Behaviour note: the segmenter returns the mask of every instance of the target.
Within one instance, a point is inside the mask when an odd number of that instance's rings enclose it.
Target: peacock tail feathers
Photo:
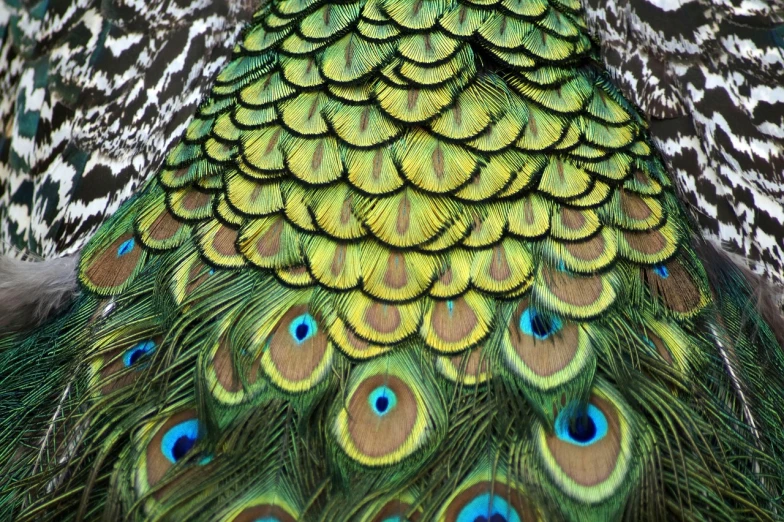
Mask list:
[[[69,312],[37,330],[0,339],[0,514],[20,520],[78,519],[451,521],[594,520],[772,520],[780,516],[784,471],[784,429],[779,405],[784,396],[784,356],[773,332],[751,301],[752,291],[735,267],[708,260],[648,135],[646,123],[607,78],[586,31],[579,4],[568,0],[362,0],[330,4],[321,0],[276,0],[261,7],[179,144],[171,150],[162,169],[98,231],[82,252],[79,268],[82,293]]]

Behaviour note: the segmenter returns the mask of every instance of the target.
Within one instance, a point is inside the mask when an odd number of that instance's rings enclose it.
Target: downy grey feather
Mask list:
[[[0,331],[20,330],[40,324],[66,307],[78,293],[76,270],[78,258],[76,255],[46,260],[22,260],[0,255]]]

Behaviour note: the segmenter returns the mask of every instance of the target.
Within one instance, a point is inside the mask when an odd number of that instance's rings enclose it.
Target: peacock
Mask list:
[[[77,294],[46,324],[0,336],[0,520],[116,520],[474,522],[649,520],[778,520],[784,512],[784,337],[777,310],[758,308],[754,286],[741,269],[702,238],[652,140],[647,120],[614,83],[589,32],[579,0],[270,0],[258,8],[181,138],[152,177],[100,227],[79,254]]]

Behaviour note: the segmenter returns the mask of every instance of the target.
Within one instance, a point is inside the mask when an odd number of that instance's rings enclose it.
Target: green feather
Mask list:
[[[753,300],[753,289],[733,265],[708,259],[648,135],[646,123],[601,70],[576,0],[272,0],[260,8],[229,63],[160,171],[103,226],[80,255],[82,294],[62,316],[31,332],[0,337],[0,518],[19,520],[358,520],[370,522],[445,520],[773,520],[780,517],[784,475],[784,352]]]

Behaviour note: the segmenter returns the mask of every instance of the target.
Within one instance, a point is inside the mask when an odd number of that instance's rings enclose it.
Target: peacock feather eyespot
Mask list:
[[[315,336],[318,331],[318,326],[313,316],[309,313],[305,313],[294,318],[289,325],[288,329],[291,336],[295,343],[300,344]]]
[[[560,411],[553,424],[553,429],[548,431],[542,423],[537,429],[536,442],[540,459],[553,482],[552,486],[580,505],[602,502],[616,495],[621,495],[632,487],[637,477],[635,473],[637,458],[635,451],[644,435],[634,436],[634,423],[629,410],[619,395],[607,385],[602,383],[593,389],[587,404],[575,402],[567,405]]]
[[[556,436],[561,440],[568,443],[580,446],[589,446],[598,442],[604,438],[608,432],[608,422],[606,417],[602,411],[592,404],[588,404],[584,411],[578,413],[574,408],[567,408],[561,411],[556,419],[554,428]]]
[[[148,357],[155,351],[156,345],[155,341],[151,340],[145,340],[139,342],[124,352],[122,357],[123,363],[126,368],[136,365],[139,361]]]
[[[170,463],[175,464],[184,458],[191,450],[195,445],[199,438],[199,421],[196,419],[190,419],[179,423],[169,428],[163,435],[161,442],[161,452]]]
[[[127,228],[123,234],[115,235],[97,234],[83,250],[79,264],[79,278],[90,290],[106,297],[113,296],[125,289],[132,281],[145,264],[147,256],[144,248],[137,248],[130,217],[126,216],[120,220]]]
[[[133,237],[128,239],[121,243],[117,249],[117,257],[121,257],[126,255],[133,251],[135,244],[135,240]]]
[[[317,316],[309,311],[308,305],[298,304],[288,309],[279,320],[268,339],[261,358],[261,367],[274,386],[286,392],[293,393],[303,393],[313,389],[318,384],[324,380],[331,365],[334,348],[324,329],[318,327]]]
[[[484,455],[474,470],[454,491],[450,498],[445,502],[437,519],[446,522],[535,522],[541,519],[540,515],[536,506],[519,484],[512,484],[507,481],[507,465],[503,459],[497,460],[490,455]]]
[[[516,386],[521,386],[531,402],[549,423],[553,423],[563,405],[568,404],[585,396],[595,371],[596,359],[592,346],[591,326],[564,319],[552,313],[545,315],[529,304],[528,298],[519,303],[509,320],[501,347],[506,366],[511,371]]]
[[[368,401],[375,414],[381,417],[391,412],[395,407],[397,403],[397,397],[394,391],[390,388],[384,385],[381,385],[374,389],[368,396]]]
[[[388,466],[402,461],[416,452],[426,453],[432,450],[443,434],[444,418],[443,402],[429,376],[417,371],[417,363],[403,352],[399,357],[379,358],[360,366],[352,373],[346,398],[336,404],[333,412],[332,433],[344,453],[352,462],[371,467]]]
[[[539,340],[545,340],[560,331],[563,325],[561,320],[555,316],[551,316],[547,317],[532,307],[528,307],[521,314],[519,326],[523,333]]]
[[[522,522],[521,517],[505,498],[499,495],[494,495],[488,492],[486,492],[476,496],[467,503],[458,513],[455,522]]]
[[[655,264],[653,267],[653,272],[657,275],[663,279],[669,278],[670,272],[666,265],[661,264]]]
[[[140,433],[143,438],[143,450],[137,470],[136,486],[140,493],[144,492],[160,483],[173,469],[181,464],[192,463],[198,466],[186,466],[169,477],[174,481],[180,480],[184,476],[189,474],[198,473],[197,469],[211,464],[204,459],[211,453],[198,454],[194,450],[204,434],[204,426],[200,421],[194,409],[189,409],[172,415],[162,423],[151,421]],[[153,494],[157,499],[167,494],[164,487]]]

